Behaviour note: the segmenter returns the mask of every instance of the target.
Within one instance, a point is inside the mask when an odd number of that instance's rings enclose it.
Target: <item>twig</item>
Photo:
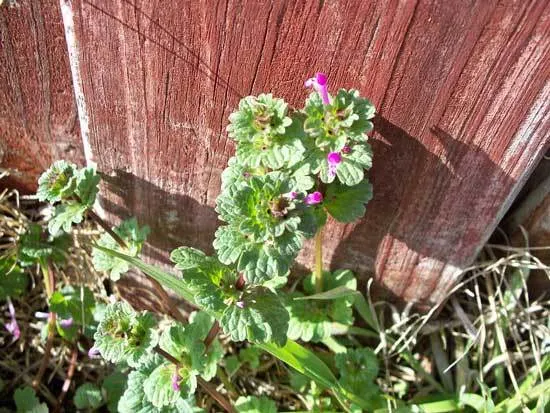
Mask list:
[[[128,249],[126,242],[117,234],[111,228],[104,220],[91,209],[88,209],[87,213],[93,221],[94,221],[106,231],[119,245],[121,247],[126,250]]]
[[[55,413],[59,412],[62,405],[64,399],[70,387],[72,380],[76,367],[77,360],[78,354],[78,348],[74,345],[71,355],[68,368],[66,377],[63,384],[62,389],[53,412]]]

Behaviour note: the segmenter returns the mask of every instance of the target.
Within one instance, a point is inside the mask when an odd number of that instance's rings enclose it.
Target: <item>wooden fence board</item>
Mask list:
[[[167,2],[128,0],[61,0],[66,25],[75,34],[69,49],[75,71],[77,100],[84,102],[82,115],[89,127],[90,160],[96,161],[108,180],[102,195],[102,208],[118,217],[131,213],[154,229],[148,252],[153,259],[165,260],[167,250],[183,244],[209,249],[217,223],[213,208],[220,184],[220,174],[235,148],[224,132],[227,119],[241,96],[269,91],[299,106],[307,94],[302,82],[317,70],[327,72],[331,87],[355,87],[375,102],[379,112],[372,141],[376,164],[371,173],[375,196],[363,221],[356,225],[330,224],[325,233],[325,262],[330,266],[344,265],[364,274],[376,270],[376,281],[397,296],[431,306],[442,298],[489,235],[548,144],[549,97],[550,4],[545,0],[517,1],[309,1],[299,2],[281,1]],[[300,257],[304,264],[309,260],[309,246]]]
[[[14,186],[24,191],[35,191],[37,176],[54,160],[62,158],[69,159],[82,164],[84,161],[77,114],[74,98],[63,26],[58,2],[54,0],[23,0],[15,3],[14,7],[4,6],[0,9],[0,167],[13,170],[9,181],[3,180],[2,185]]]

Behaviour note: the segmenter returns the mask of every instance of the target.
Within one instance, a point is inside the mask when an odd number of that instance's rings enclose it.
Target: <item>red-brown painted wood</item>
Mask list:
[[[3,180],[0,185],[14,186],[29,193],[35,190],[38,176],[52,161],[63,158],[83,164],[84,160],[76,107],[74,99],[69,63],[59,5],[56,0],[19,0],[11,7],[5,4],[0,10],[0,167],[12,170],[10,180]]]
[[[241,96],[269,91],[299,106],[307,94],[302,82],[317,70],[328,73],[331,88],[356,87],[380,109],[372,141],[376,162],[371,174],[375,194],[364,219],[357,225],[330,224],[325,233],[325,263],[333,267],[344,265],[364,275],[376,271],[376,280],[396,296],[430,306],[441,300],[494,228],[548,144],[549,98],[550,3],[545,0],[480,1],[213,1],[61,0],[66,26],[75,36],[69,50],[78,80],[76,89],[91,155],[108,177],[102,196],[102,207],[116,216],[133,214],[153,228],[148,254],[162,261],[169,249],[183,244],[209,249],[217,223],[213,209],[220,184],[220,174],[235,148],[224,132],[229,114],[235,109]],[[309,246],[301,256],[302,263],[308,263]]]

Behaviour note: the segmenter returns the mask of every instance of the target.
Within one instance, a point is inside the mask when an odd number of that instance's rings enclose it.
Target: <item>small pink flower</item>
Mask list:
[[[73,323],[73,319],[71,318],[67,318],[69,319],[60,319],[59,321],[59,325],[64,329],[69,328],[71,327]]]
[[[98,358],[99,355],[100,357],[100,352],[98,348],[94,346],[90,348],[88,352],[88,357],[93,358]]]
[[[174,372],[172,376],[172,389],[177,392],[180,391],[180,382],[179,384],[180,378],[177,372]]]
[[[318,191],[312,193],[307,195],[305,199],[305,203],[309,205],[312,205],[321,203],[323,200],[323,195]]]
[[[283,196],[291,200],[293,200],[297,198],[298,194],[297,192],[293,191],[290,192],[283,195]]]
[[[328,165],[329,165],[328,172],[329,177],[333,178],[336,174],[336,170],[339,163],[340,164],[342,160],[341,154],[338,152],[330,152],[327,157]]]
[[[327,84],[327,76],[322,73],[316,73],[315,77],[306,80],[305,85],[307,87],[313,87],[320,95],[324,104],[326,105],[330,104],[330,101],[328,93]]]
[[[7,323],[4,325],[6,329],[9,333],[13,335],[13,337],[12,342],[13,342],[17,341],[20,337],[20,329],[17,322],[15,315],[15,309],[12,302],[10,298],[8,296],[7,300],[8,304],[8,308],[10,316],[11,319],[9,323]]]
[[[347,154],[351,153],[351,147],[347,145],[345,145],[342,149],[341,153]]]
[[[237,307],[241,309],[245,308],[245,304],[244,301],[240,300],[242,301],[237,301],[236,304]]]

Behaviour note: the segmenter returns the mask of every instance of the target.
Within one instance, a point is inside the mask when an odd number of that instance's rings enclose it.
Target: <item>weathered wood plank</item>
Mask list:
[[[1,185],[10,185],[29,192],[35,190],[37,177],[53,160],[64,158],[83,164],[84,160],[77,115],[62,22],[58,2],[54,0],[35,1],[31,0],[23,0],[15,3],[14,7],[4,6],[0,8],[0,163],[3,168],[14,170],[9,181],[3,180]]]
[[[550,4],[544,0],[520,1],[420,1],[260,2],[256,1],[192,2],[61,0],[66,26],[74,27],[73,64],[80,80],[77,88],[84,103],[92,157],[108,175],[101,206],[109,213],[120,216],[132,213],[154,229],[148,254],[161,261],[169,248],[184,244],[209,249],[217,223],[213,208],[220,184],[220,174],[234,148],[224,132],[228,117],[242,95],[270,91],[297,106],[306,96],[302,81],[317,70],[328,72],[331,87],[357,87],[374,101],[380,112],[372,141],[376,159],[371,175],[376,193],[364,220],[357,225],[330,225],[326,232],[325,263],[350,267],[362,274],[375,272],[378,282],[398,297],[430,305],[439,301],[490,234],[548,143],[549,55]],[[307,263],[309,252],[307,247],[300,259]]]

